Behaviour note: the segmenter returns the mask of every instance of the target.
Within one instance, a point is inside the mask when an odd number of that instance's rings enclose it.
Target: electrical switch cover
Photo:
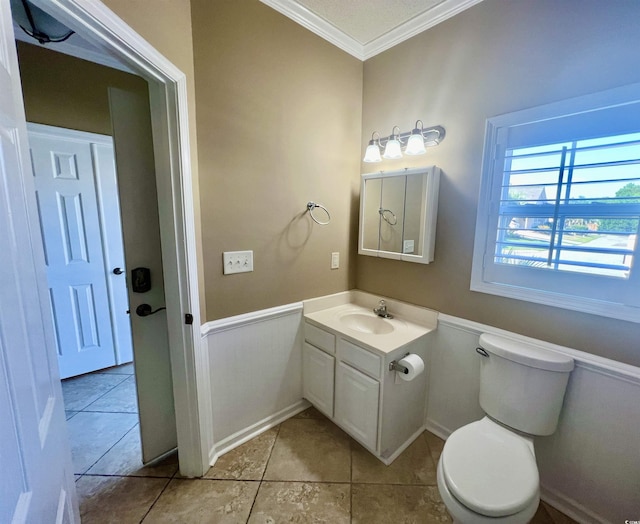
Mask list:
[[[253,272],[253,251],[248,251],[223,252],[223,274],[229,274],[245,272]]]
[[[331,269],[338,269],[339,267],[339,252],[333,252],[331,255]]]

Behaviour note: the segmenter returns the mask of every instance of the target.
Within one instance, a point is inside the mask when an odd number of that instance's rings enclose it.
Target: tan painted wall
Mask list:
[[[198,264],[199,269],[200,305],[202,322],[206,321],[206,311],[200,226],[199,189],[196,117],[195,80],[193,61],[193,55],[190,0],[102,0],[104,4],[113,11],[185,74],[187,84],[188,110],[193,186]]]
[[[198,117],[198,137],[204,264],[208,320],[219,318],[349,289],[355,283],[353,259],[356,245],[362,91],[362,63],[256,0],[191,0]],[[222,251],[254,250],[254,272],[223,276]],[[322,203],[331,211],[331,224],[324,227],[313,224],[304,212],[310,199]],[[341,269],[330,270],[331,252],[340,252]]]
[[[18,54],[27,121],[106,135],[111,135],[111,125],[107,87],[118,87],[140,93],[146,94],[148,90],[147,83],[139,77],[18,41]]]
[[[439,147],[429,149],[428,156],[409,161],[387,161],[375,168],[394,169],[401,167],[434,164],[442,167],[435,262],[429,266],[357,256],[357,288],[418,304],[447,313],[640,366],[640,325],[554,308],[469,291],[485,121],[488,117],[640,81],[640,32],[638,26],[640,7],[636,2],[602,2],[595,0],[486,0],[480,4],[386,52],[367,61],[364,68],[363,137],[361,152],[374,129],[387,136],[395,123],[409,131],[417,118],[428,124],[442,124],[448,135]],[[363,164],[363,173],[372,170]]]

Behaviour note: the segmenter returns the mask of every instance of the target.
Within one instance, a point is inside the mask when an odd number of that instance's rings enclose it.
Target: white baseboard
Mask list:
[[[387,458],[379,457],[382,462],[387,466],[388,466],[397,458],[425,431],[426,427],[423,426],[417,431],[390,456]]]
[[[425,424],[425,429],[430,432],[437,436],[445,441],[452,432],[452,431],[439,424],[431,419],[428,418]]]
[[[543,501],[577,522],[584,524],[613,524],[612,521],[605,520],[595,514],[582,505],[554,490],[546,488],[544,485],[541,485],[540,496]]]
[[[312,406],[308,401],[302,399],[290,406],[256,423],[249,427],[237,432],[216,444],[210,451],[209,455],[210,459],[210,465],[213,466],[219,457],[250,440],[262,433],[272,428]]]

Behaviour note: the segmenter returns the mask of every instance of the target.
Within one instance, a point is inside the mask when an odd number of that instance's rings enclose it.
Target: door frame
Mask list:
[[[163,263],[169,340],[176,418],[180,471],[183,476],[201,477],[209,467],[209,453],[212,448],[213,432],[210,404],[210,387],[208,375],[208,356],[201,344],[198,275],[195,223],[188,120],[186,76],[114,13],[103,4],[92,0],[32,0],[33,4],[50,14],[109,55],[116,56],[149,83],[149,88]],[[192,314],[193,325],[185,325],[185,314]]]

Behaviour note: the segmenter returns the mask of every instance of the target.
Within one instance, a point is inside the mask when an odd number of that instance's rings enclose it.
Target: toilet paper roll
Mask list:
[[[407,381],[411,381],[421,374],[424,370],[424,362],[421,357],[415,354],[410,354],[398,361],[398,364],[404,366],[408,369],[408,373],[404,373],[398,372],[398,376],[403,380]]]

